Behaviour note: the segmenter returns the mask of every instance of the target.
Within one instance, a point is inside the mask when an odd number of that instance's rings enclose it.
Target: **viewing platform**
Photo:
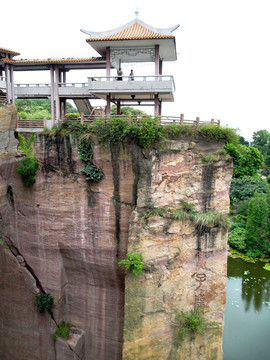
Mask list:
[[[159,92],[159,99],[163,101],[173,101],[174,97],[173,94],[175,90],[175,86],[173,76],[169,75],[170,76],[163,75],[151,76],[133,76],[131,81],[131,76],[121,76],[121,80],[116,76],[92,77],[88,77],[88,84],[89,92],[94,94],[99,95],[105,99],[107,94],[110,93],[112,100],[135,100],[138,96],[138,101],[153,100],[155,92]]]

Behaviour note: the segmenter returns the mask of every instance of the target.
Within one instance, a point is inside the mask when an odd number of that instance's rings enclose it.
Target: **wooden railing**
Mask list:
[[[201,121],[199,117],[193,120],[184,119],[184,115],[182,113],[179,117],[173,116],[163,116],[157,117],[160,121],[160,125],[173,124],[188,124],[196,126],[199,126],[203,124],[210,124],[219,126],[221,121],[212,119],[209,121]],[[104,118],[108,119],[117,118],[126,118],[131,121],[134,120],[139,120],[150,116],[143,116],[137,115],[139,116],[132,115],[128,116],[122,115],[113,115],[109,117],[105,117],[100,115],[85,115],[82,113],[80,117],[71,120],[76,121],[83,123],[90,123],[97,119]],[[22,129],[42,129],[47,126],[47,118],[41,119],[19,119],[18,117],[16,127]],[[59,122],[61,122],[67,119],[63,119]]]
[[[156,117],[161,120],[160,121],[161,125],[172,124],[189,124],[197,126],[204,124],[210,124],[219,126],[220,124],[220,120],[211,119],[210,121],[203,121],[198,117],[197,116],[195,120],[184,119],[184,114],[182,114],[178,117],[174,116],[160,116]],[[95,121],[93,120],[97,119],[105,116],[88,115],[84,115],[82,112],[81,116],[76,119],[82,123]],[[128,116],[124,115],[114,115],[105,118],[111,119],[109,118],[126,118],[132,120],[136,120],[141,119],[145,117],[150,117],[148,116],[132,115]]]
[[[7,102],[7,96],[3,95],[0,95],[0,103],[2,104],[6,104]]]
[[[15,127],[22,129],[28,128],[29,129],[43,129],[45,126],[46,128],[47,120],[46,118],[42,119],[22,119],[18,118],[17,121],[17,126]]]

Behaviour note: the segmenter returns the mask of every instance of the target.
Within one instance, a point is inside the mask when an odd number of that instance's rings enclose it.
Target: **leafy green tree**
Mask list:
[[[41,119],[45,117],[48,119],[51,119],[51,103],[49,99],[17,99],[15,103],[18,112],[18,116],[23,119]],[[68,101],[67,104],[67,112],[70,113],[77,112],[77,108],[76,110]]]
[[[121,109],[121,113],[123,113],[123,115],[132,115],[137,116],[141,114],[142,115],[148,115],[145,112],[137,109],[135,109],[132,107],[126,106],[122,106]],[[117,106],[115,105],[113,105],[111,109],[111,115],[117,115]]]
[[[260,150],[260,151],[264,156],[269,152],[270,146],[270,133],[266,130],[260,130],[258,131],[253,133],[253,139],[252,146],[253,146]]]
[[[231,203],[232,201],[236,202],[245,200],[249,199],[253,196],[255,192],[262,193],[266,193],[269,186],[266,181],[262,180],[264,179],[257,178],[250,176],[244,176],[237,178],[233,178],[231,184],[230,193]]]
[[[269,233],[269,226],[268,222],[269,218],[269,209],[267,195],[259,193],[255,193],[254,197],[250,201],[248,207],[248,211],[246,227],[246,240],[247,248],[251,250],[253,249],[257,249],[264,252],[270,248],[270,245],[268,241]]]
[[[236,145],[232,144],[226,144],[225,147],[226,151],[230,154],[233,159],[234,164],[233,171],[233,177],[252,176],[256,174],[258,170],[262,167],[263,161],[263,157],[257,148],[250,146],[241,145],[241,144]]]
[[[240,227],[235,227],[229,236],[228,241],[229,246],[243,253],[246,252],[247,246],[245,241],[246,237],[246,231],[244,228]]]
[[[239,136],[239,144],[246,145],[244,146],[249,146],[249,142],[242,136]]]

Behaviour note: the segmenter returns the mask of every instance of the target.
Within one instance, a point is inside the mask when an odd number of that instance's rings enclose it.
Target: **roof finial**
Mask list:
[[[139,11],[137,6],[135,13],[136,17],[137,20],[138,18]]]

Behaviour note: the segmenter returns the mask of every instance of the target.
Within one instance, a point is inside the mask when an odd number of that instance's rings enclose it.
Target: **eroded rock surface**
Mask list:
[[[14,130],[16,127],[17,110],[15,106],[13,105],[10,105],[6,106],[0,107],[0,155],[4,152],[14,152],[17,150],[18,142],[15,138],[14,135]]]
[[[104,179],[97,183],[87,183],[79,170],[82,163],[78,157],[76,144],[72,138],[51,137],[43,135],[36,137],[35,146],[39,167],[36,177],[36,183],[30,188],[25,187],[16,171],[16,159],[10,154],[2,155],[0,162],[0,236],[2,240],[0,269],[1,273],[0,308],[0,358],[4,360],[61,359],[110,360],[117,359],[194,359],[193,352],[188,358],[189,345],[175,345],[172,327],[175,309],[185,310],[193,308],[200,289],[204,291],[203,306],[209,319],[222,322],[225,302],[226,270],[226,232],[214,227],[203,235],[197,233],[194,224],[156,215],[145,219],[145,212],[150,209],[165,207],[174,209],[180,207],[180,200],[195,203],[199,211],[215,210],[227,214],[229,206],[228,194],[232,169],[231,162],[221,157],[218,162],[203,163],[203,155],[217,150],[222,144],[191,139],[170,142],[162,149],[144,150],[134,144],[112,146],[108,148],[94,144],[94,161],[97,166],[102,167],[105,175]],[[142,252],[146,263],[146,271],[137,277],[125,276],[124,268],[117,265],[127,252]],[[37,292],[48,292],[55,298],[52,313],[38,314],[35,307],[35,297]],[[60,339],[54,342],[50,337],[61,320],[70,321],[77,331],[69,341]],[[207,354],[206,339],[193,341],[193,351]],[[212,359],[221,359],[221,335],[216,338],[218,343],[211,352],[218,354]],[[205,274],[205,281],[199,282],[196,276],[201,273]],[[208,359],[206,354],[197,359]]]

